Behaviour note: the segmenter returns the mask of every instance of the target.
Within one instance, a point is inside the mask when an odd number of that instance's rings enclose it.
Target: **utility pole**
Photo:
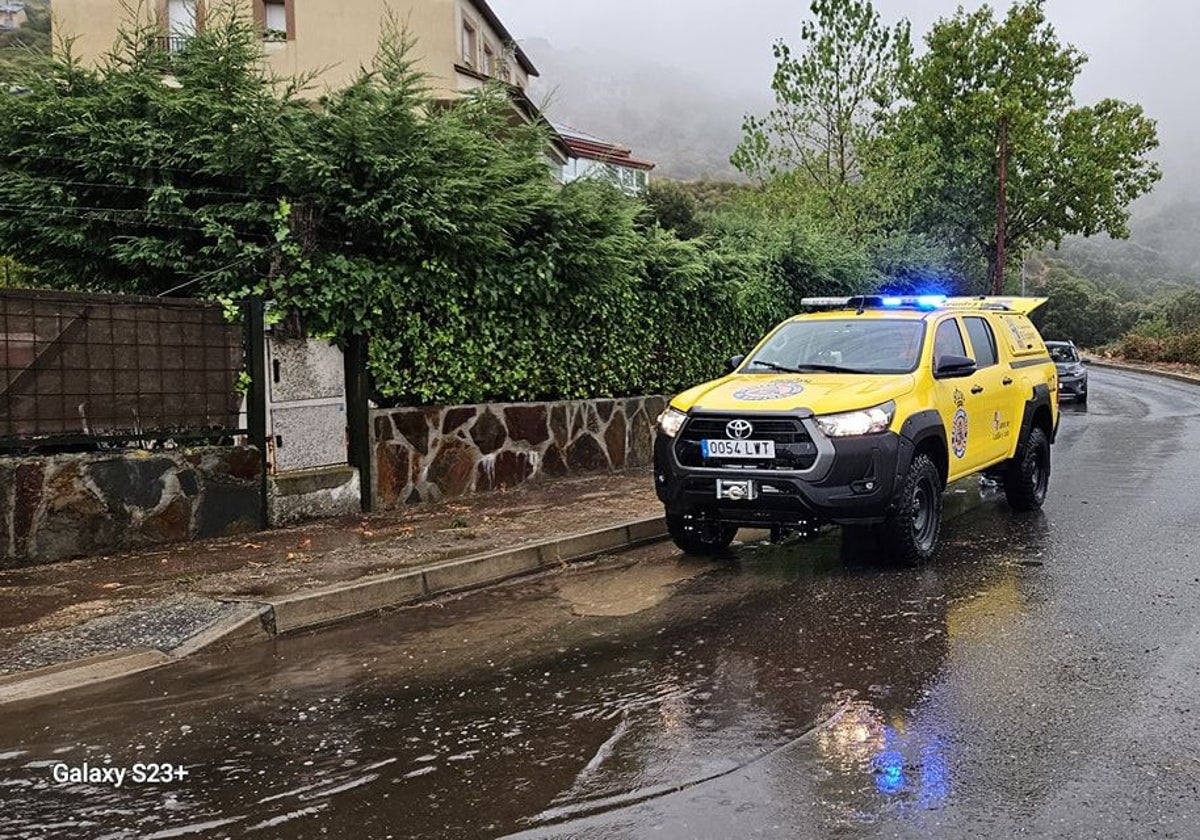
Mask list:
[[[263,530],[271,526],[269,499],[270,479],[267,410],[267,372],[265,326],[265,302],[261,296],[255,295],[247,299],[244,304],[246,355],[250,376],[249,390],[247,396],[247,430],[250,443],[258,449],[260,462],[260,523]]]
[[[1007,168],[1009,152],[1008,143],[1008,116],[1002,116],[999,124],[998,169],[999,178],[997,208],[996,246],[994,273],[992,280],[992,295],[1003,295],[1004,288],[1007,199]]]
[[[369,404],[370,390],[367,366],[369,361],[369,338],[364,335],[352,335],[347,338],[344,359],[345,389],[347,408],[348,448],[348,463],[359,470],[361,510],[365,513],[374,511],[374,501],[372,472],[370,411]]]

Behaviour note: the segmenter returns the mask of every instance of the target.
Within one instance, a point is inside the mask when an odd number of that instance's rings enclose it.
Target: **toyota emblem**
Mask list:
[[[730,439],[743,440],[750,438],[753,433],[753,427],[751,423],[744,419],[735,419],[726,424],[726,429],[727,435]]]

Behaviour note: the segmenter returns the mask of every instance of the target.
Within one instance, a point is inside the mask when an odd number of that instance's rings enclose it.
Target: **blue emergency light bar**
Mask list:
[[[818,309],[833,309],[856,308],[860,309],[877,308],[903,308],[929,310],[941,308],[947,306],[948,298],[944,295],[912,295],[908,296],[864,296],[842,297],[820,297],[804,298],[801,302],[804,307]]]

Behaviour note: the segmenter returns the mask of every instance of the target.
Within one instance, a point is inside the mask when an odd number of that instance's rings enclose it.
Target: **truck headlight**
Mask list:
[[[660,429],[667,436],[673,438],[677,436],[687,418],[687,414],[671,407],[669,405],[658,418],[657,422]]]
[[[829,437],[842,437],[866,435],[886,431],[890,426],[895,414],[895,402],[889,402],[879,406],[857,411],[817,417],[816,422],[823,433]]]

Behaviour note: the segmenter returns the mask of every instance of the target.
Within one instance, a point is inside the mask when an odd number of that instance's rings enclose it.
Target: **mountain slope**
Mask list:
[[[727,160],[741,138],[741,122],[747,110],[758,112],[769,106],[767,93],[757,102],[709,87],[680,71],[656,65],[652,61],[619,57],[599,50],[560,51],[541,38],[521,42],[542,73],[531,90],[534,100],[544,104],[549,119],[632,148],[635,155],[658,163],[657,175],[683,179],[735,179],[740,176]]]

